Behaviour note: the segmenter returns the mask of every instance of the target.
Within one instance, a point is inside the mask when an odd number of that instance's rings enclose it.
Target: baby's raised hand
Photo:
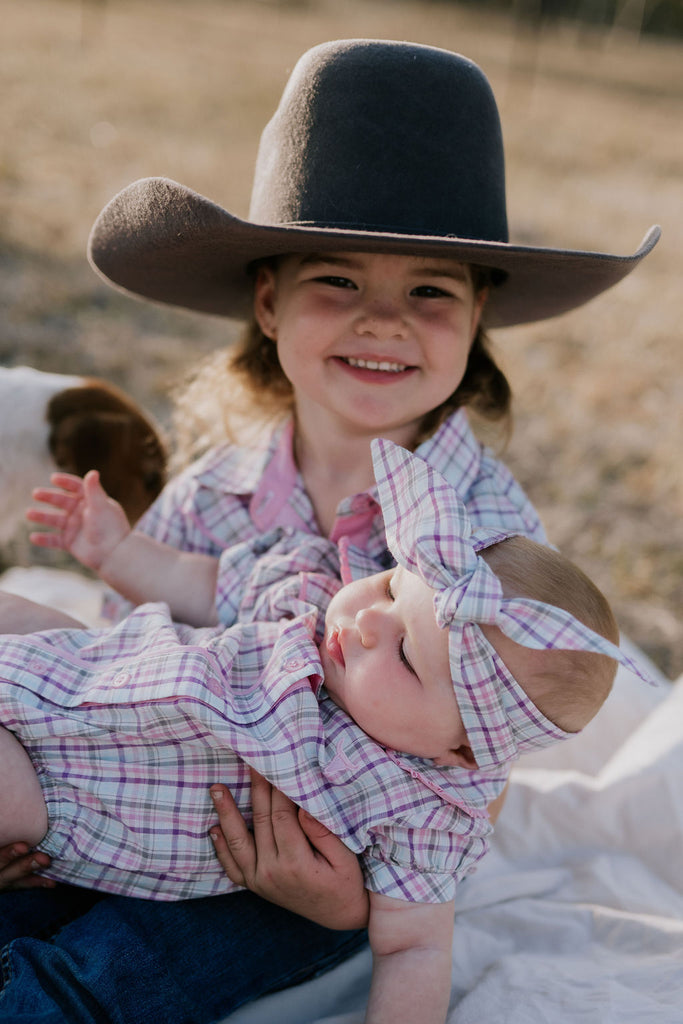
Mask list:
[[[107,495],[100,483],[98,471],[92,469],[82,478],[71,474],[57,473],[51,475],[52,488],[38,488],[33,491],[33,499],[51,508],[29,507],[26,513],[27,520],[50,528],[43,531],[30,533],[30,541],[38,546],[66,550],[87,567],[98,572],[116,547],[130,532],[129,522],[121,506]]]

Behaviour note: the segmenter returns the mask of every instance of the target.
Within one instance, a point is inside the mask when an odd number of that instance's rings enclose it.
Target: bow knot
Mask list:
[[[451,580],[449,586],[438,591],[435,596],[435,604],[438,624],[442,628],[450,626],[456,622],[472,622],[496,625],[499,619],[503,597],[499,581],[482,558],[476,556],[470,547],[476,565],[465,574]]]

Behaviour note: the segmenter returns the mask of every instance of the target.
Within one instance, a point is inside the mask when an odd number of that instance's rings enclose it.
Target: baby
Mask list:
[[[373,459],[387,536],[397,567],[369,577],[361,553],[347,546],[338,553],[326,540],[285,531],[264,559],[255,544],[240,545],[216,560],[176,552],[123,526],[119,509],[100,490],[96,477],[66,481],[67,491],[38,493],[58,510],[30,515],[58,529],[48,543],[66,547],[132,596],[164,579],[171,605],[145,603],[112,630],[65,629],[5,639],[0,648],[0,762],[5,782],[0,800],[0,845],[19,832],[52,856],[50,876],[79,885],[154,899],[183,899],[235,889],[219,869],[208,837],[213,818],[206,792],[218,778],[228,783],[241,810],[249,809],[249,764],[338,835],[360,856],[370,897],[370,938],[376,964],[371,1001],[417,972],[434,977],[426,988],[448,993],[454,889],[484,854],[490,829],[486,807],[502,791],[511,762],[521,753],[576,733],[594,716],[609,692],[618,660],[645,676],[618,648],[615,621],[603,596],[577,568],[552,550],[523,538],[481,528],[471,531],[464,508],[448,483],[424,461],[388,441],[374,441]],[[196,628],[172,621],[191,605],[199,621],[207,617],[218,578],[224,586],[244,588],[238,625]]]

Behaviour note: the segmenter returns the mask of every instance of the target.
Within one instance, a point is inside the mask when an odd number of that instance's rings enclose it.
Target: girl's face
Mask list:
[[[331,601],[326,616],[325,635],[320,651],[326,690],[333,701],[350,715],[363,731],[380,743],[395,750],[434,760],[438,764],[457,765],[472,769],[474,764],[451,681],[447,630],[440,629],[436,621],[432,590],[417,576],[399,568],[358,580],[342,588]]]
[[[475,296],[468,265],[444,258],[341,252],[330,254],[291,255],[282,259],[275,268],[261,267],[255,286],[255,314],[263,333],[275,341],[283,370],[293,386],[300,428],[318,431],[332,426],[351,435],[383,436],[409,446],[417,436],[423,416],[443,403],[461,383],[485,299],[485,292]]]

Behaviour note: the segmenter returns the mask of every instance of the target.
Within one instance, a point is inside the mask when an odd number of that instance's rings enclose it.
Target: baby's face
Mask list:
[[[432,590],[418,577],[400,568],[350,583],[338,592],[329,605],[321,654],[327,692],[337,705],[347,712],[366,733],[380,743],[395,750],[435,760],[438,764],[458,764],[468,767],[459,751],[468,744],[451,680],[448,647],[448,630],[441,630],[436,622]]]

